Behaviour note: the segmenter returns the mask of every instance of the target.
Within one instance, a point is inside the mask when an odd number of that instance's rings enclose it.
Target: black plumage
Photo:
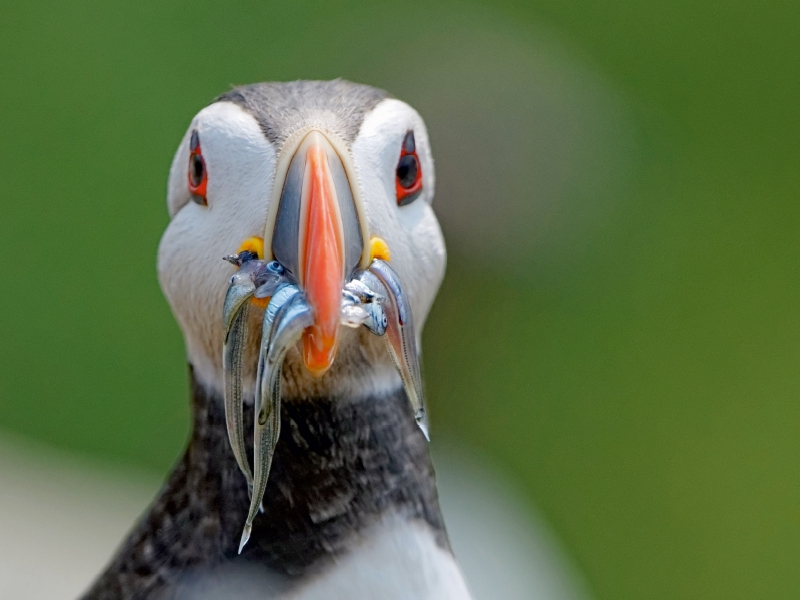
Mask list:
[[[354,537],[392,510],[408,519],[418,519],[427,523],[435,533],[438,545],[450,550],[441,515],[427,443],[415,422],[409,403],[402,388],[386,397],[301,399],[282,402],[282,427],[264,500],[264,513],[256,518],[252,538],[241,556],[237,554],[239,539],[249,503],[245,481],[235,462],[227,437],[222,399],[208,393],[192,376],[193,428],[188,447],[160,493],[83,600],[119,600],[181,597],[181,592],[199,572],[207,573],[234,563],[263,568],[280,581],[280,587],[290,587],[346,550]],[[247,411],[247,430],[252,432],[252,411]]]

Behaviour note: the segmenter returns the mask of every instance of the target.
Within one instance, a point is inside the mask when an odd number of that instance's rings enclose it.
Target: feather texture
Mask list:
[[[227,439],[222,402],[193,379],[194,426],[188,448],[159,495],[84,600],[171,598],[197,581],[225,583],[225,573],[243,569],[263,580],[265,588],[277,594],[300,594],[304,588],[310,596],[285,596],[315,598],[315,585],[338,581],[337,585],[364,586],[375,591],[362,597],[393,598],[398,581],[406,580],[410,590],[420,591],[404,597],[463,598],[467,597],[434,595],[435,590],[464,587],[453,558],[439,508],[429,450],[402,389],[385,397],[369,397],[356,400],[325,398],[283,402],[281,434],[264,500],[265,513],[256,518],[250,543],[240,557],[237,553],[239,538],[249,503],[246,483],[235,461]],[[245,430],[252,431],[252,412],[247,410]]]

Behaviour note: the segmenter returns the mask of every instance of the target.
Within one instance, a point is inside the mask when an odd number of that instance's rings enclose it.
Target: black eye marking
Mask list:
[[[418,170],[418,162],[415,156],[411,155],[402,155],[398,164],[396,173],[399,182],[402,188],[407,189],[413,186],[417,178]]]
[[[191,182],[194,187],[198,187],[201,185],[205,171],[205,166],[202,157],[198,154],[193,154],[191,157],[191,172],[190,174]]]
[[[190,140],[190,152],[188,174],[188,186],[194,201],[203,206],[207,206],[207,197],[206,199],[208,177],[200,143],[199,135],[197,131],[193,129]]]
[[[413,129],[407,132],[402,145],[400,157],[396,169],[396,186],[397,202],[399,206],[404,206],[414,201],[420,194],[422,190],[422,175],[420,162],[416,150],[416,145]]]

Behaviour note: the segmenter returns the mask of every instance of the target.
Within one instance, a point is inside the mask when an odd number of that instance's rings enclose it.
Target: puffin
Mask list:
[[[445,272],[445,242],[432,206],[436,176],[425,122],[413,108],[378,88],[340,80],[273,82],[233,87],[194,116],[174,156],[166,188],[170,221],[159,244],[157,266],[160,285],[185,338],[193,421],[187,447],[155,498],[82,600],[243,598],[310,599],[470,599],[469,591],[451,548],[439,504],[430,453],[420,357],[420,334]]]

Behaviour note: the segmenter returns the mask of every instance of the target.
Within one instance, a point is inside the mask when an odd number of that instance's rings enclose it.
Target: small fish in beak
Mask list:
[[[278,287],[289,283],[284,268],[276,261],[267,262],[260,260],[256,250],[242,249],[236,254],[227,256],[223,258],[240,268],[231,278],[223,307],[224,340],[223,353],[223,371],[225,387],[225,413],[229,440],[237,463],[247,482],[249,494],[252,498],[253,476],[247,457],[244,436],[242,390],[242,365],[244,349],[248,334],[248,323],[252,297],[260,298],[259,293],[267,293],[271,296]],[[252,246],[254,241],[245,241],[243,248]]]
[[[320,131],[311,131],[299,142],[285,168],[283,181],[264,241],[256,238],[247,239],[238,253],[225,258],[239,269],[230,281],[223,308],[225,339],[223,354],[226,417],[230,444],[250,491],[251,503],[238,551],[245,547],[262,500],[280,430],[280,380],[283,363],[289,349],[302,340],[302,356],[306,368],[315,378],[324,375],[334,363],[338,347],[340,326],[363,327],[386,340],[386,347],[398,371],[420,427],[427,439],[428,427],[413,320],[399,277],[389,265],[390,253],[387,244],[378,237],[369,238],[345,165],[334,144]],[[254,471],[249,470],[243,429],[242,364],[249,312],[256,306],[265,310],[255,389]]]

